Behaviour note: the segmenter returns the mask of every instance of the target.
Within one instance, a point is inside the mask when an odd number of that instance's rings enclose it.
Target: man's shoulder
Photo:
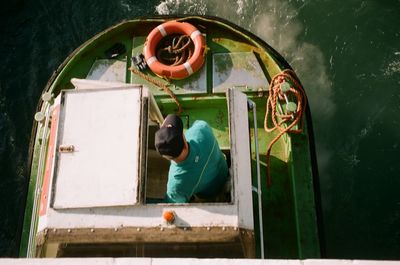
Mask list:
[[[210,128],[210,127],[206,121],[200,120],[196,120],[191,127],[192,128]]]
[[[208,138],[212,136],[212,132],[211,128],[208,124],[208,123],[202,120],[196,120],[192,125],[187,131],[185,135],[187,138],[191,139],[204,138],[204,137]]]

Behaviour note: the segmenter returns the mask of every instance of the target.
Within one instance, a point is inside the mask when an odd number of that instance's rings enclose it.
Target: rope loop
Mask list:
[[[158,45],[157,50],[157,59],[162,63],[168,65],[174,66],[182,64],[187,61],[191,58],[193,54],[194,46],[192,39],[187,35],[182,35],[176,36],[169,36],[165,37],[163,41]]]
[[[293,70],[286,69],[273,77],[270,83],[269,92],[266,105],[266,112],[264,120],[264,128],[266,132],[271,132],[278,130],[279,132],[271,141],[268,146],[266,155],[267,171],[267,185],[269,188],[272,184],[272,179],[270,171],[270,156],[273,145],[286,133],[300,134],[303,130],[303,117],[305,113],[307,101],[306,94],[296,75]],[[272,121],[273,127],[268,127],[268,121]],[[282,109],[286,106],[286,112]],[[296,129],[294,129],[295,125],[298,125]]]
[[[128,69],[133,73],[139,76],[145,80],[163,89],[165,93],[167,93],[174,101],[178,108],[177,114],[180,115],[183,111],[183,109],[178,99],[174,93],[163,83],[162,82],[151,77],[147,75],[132,67]]]

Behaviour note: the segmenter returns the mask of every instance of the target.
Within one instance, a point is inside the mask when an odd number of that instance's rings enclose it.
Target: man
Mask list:
[[[183,123],[179,116],[170,114],[165,119],[161,127],[155,134],[155,146],[157,150],[162,156],[171,161],[169,170],[166,196],[165,201],[175,203],[182,203],[189,202],[192,196],[195,195],[201,198],[208,198],[216,196],[222,189],[228,177],[228,169],[226,160],[222,153],[209,125],[204,121],[195,121],[191,128],[190,128],[183,134]]]

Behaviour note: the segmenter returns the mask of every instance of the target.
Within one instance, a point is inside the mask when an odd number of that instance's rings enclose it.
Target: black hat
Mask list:
[[[165,119],[160,129],[156,132],[155,137],[155,145],[156,149],[161,155],[165,155],[170,156],[174,158],[178,157],[181,153],[184,147],[183,132],[183,125],[182,121],[179,116],[173,114],[169,114]]]

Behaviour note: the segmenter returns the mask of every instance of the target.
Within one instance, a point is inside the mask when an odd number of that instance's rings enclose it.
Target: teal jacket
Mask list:
[[[210,127],[205,121],[195,121],[193,125],[184,133],[189,146],[189,153],[187,158],[183,161],[179,163],[171,162],[168,177],[167,191],[165,201],[170,202],[181,203],[188,202],[193,195],[205,198],[216,196],[222,189],[228,177],[228,169],[226,160]]]

